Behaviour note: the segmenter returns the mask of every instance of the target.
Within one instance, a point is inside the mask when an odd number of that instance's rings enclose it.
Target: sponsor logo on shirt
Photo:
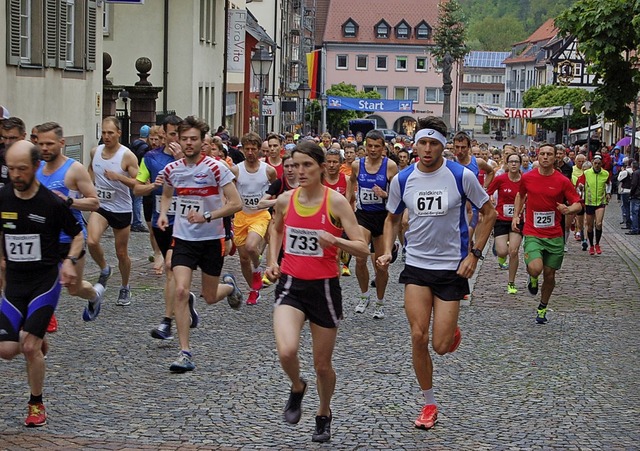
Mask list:
[[[46,218],[38,215],[33,214],[29,214],[28,217],[29,220],[39,223],[44,224],[46,220]]]
[[[1,212],[1,218],[3,219],[12,220],[16,220],[18,219],[18,215],[17,212],[10,212],[5,211]]]

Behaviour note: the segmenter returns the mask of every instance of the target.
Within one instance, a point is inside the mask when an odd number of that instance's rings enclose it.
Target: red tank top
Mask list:
[[[332,185],[328,181],[326,177],[325,178],[323,184],[329,188],[330,188],[338,192],[344,196],[346,196],[347,185],[347,181],[346,177],[344,173],[339,173],[338,179],[336,183]]]
[[[324,249],[320,248],[318,233],[323,230],[337,237],[342,235],[343,230],[335,226],[330,219],[329,197],[330,190],[326,187],[322,204],[315,212],[308,216],[301,215],[296,208],[298,202],[299,188],[296,188],[291,196],[287,212],[284,218],[284,227],[283,242],[284,256],[281,266],[282,273],[304,280],[315,280],[339,277],[339,272],[337,259],[338,247],[332,246]]]
[[[265,160],[266,163],[271,166],[276,170],[277,178],[282,178],[284,174],[284,169],[282,161],[279,165],[275,165],[271,163],[268,157],[266,157]]]

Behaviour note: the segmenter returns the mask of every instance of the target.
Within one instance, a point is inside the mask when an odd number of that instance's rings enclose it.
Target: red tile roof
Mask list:
[[[555,37],[559,33],[559,29],[555,26],[554,19],[550,18],[545,22],[524,41],[518,43],[512,44],[515,46],[526,43],[536,43],[542,41],[547,41]]]
[[[515,64],[529,62],[535,62],[537,58],[538,53],[547,42],[552,40],[559,34],[559,29],[555,26],[553,17],[544,23],[531,35],[524,41],[513,44],[513,47],[520,46],[525,47],[516,56],[505,59],[503,64]],[[537,46],[537,50],[534,51],[534,44],[543,44]]]
[[[415,38],[415,28],[424,20],[434,30],[438,21],[438,6],[439,0],[405,0],[401,1],[377,0],[334,0],[330,1],[323,40],[324,42],[394,44],[402,43],[406,44],[419,45],[433,44],[432,39],[424,40]],[[342,26],[350,17],[358,24],[358,32],[356,38],[344,38],[342,31]],[[374,27],[383,19],[392,27],[389,38],[384,39],[375,37]],[[407,39],[396,39],[395,34],[395,27],[404,19],[411,28],[411,37]]]

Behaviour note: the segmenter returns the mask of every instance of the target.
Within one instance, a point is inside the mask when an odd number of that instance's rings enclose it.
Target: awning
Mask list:
[[[259,24],[254,16],[249,11],[247,15],[246,26],[246,32],[255,38],[258,42],[262,42],[266,44],[275,49],[277,44]]]
[[[597,131],[597,130],[601,129],[601,125],[599,124],[592,124],[590,129],[588,128],[590,127],[585,127],[580,129],[574,130],[570,132],[570,135],[585,133],[586,133],[590,130],[593,132]]]

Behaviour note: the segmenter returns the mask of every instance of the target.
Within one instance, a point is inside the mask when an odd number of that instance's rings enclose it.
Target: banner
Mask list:
[[[505,108],[483,104],[478,104],[477,107],[476,114],[494,116],[507,118],[530,119],[562,118],[564,115],[562,106],[557,106],[542,108]]]
[[[228,17],[229,19],[229,25],[227,31],[227,71],[231,73],[244,73],[245,67],[245,49],[246,27],[246,10],[240,9],[230,9]]]
[[[327,101],[327,109],[334,109],[351,110],[373,112],[404,112],[409,114],[413,112],[413,101],[409,100],[393,100],[371,99],[364,99],[332,96],[328,96]]]

